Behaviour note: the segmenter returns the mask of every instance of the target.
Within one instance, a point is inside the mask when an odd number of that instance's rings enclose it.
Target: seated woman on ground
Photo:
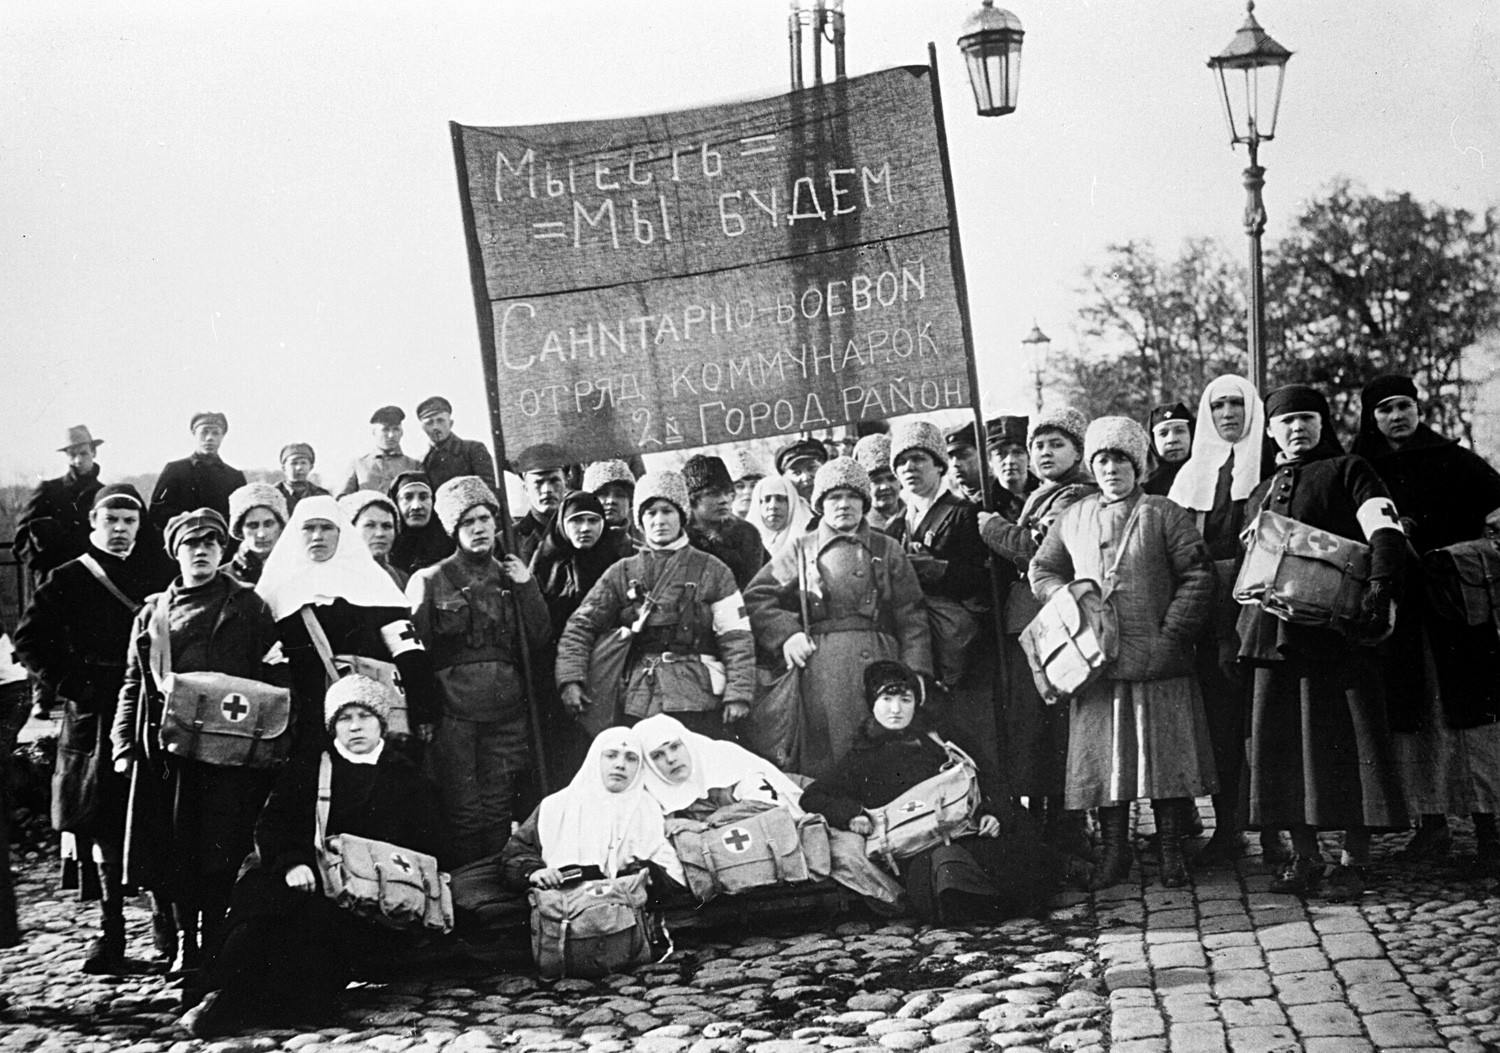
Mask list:
[[[683,869],[666,836],[662,808],[644,790],[644,751],[634,729],[617,727],[604,730],[592,741],[585,761],[568,786],[546,797],[508,840],[500,856],[505,883],[514,891],[523,892],[531,888],[557,889],[570,879],[572,868],[579,868],[579,877],[595,879],[650,868],[653,899],[679,890],[686,884]]]
[[[925,920],[952,920],[959,916],[990,921],[1012,916],[1040,914],[1046,910],[1056,881],[1051,854],[1043,851],[1032,817],[1006,797],[982,798],[974,820],[976,832],[901,860],[898,867],[913,909]],[[823,814],[831,827],[848,830],[866,837],[875,832],[870,810],[879,809],[941,771],[951,756],[929,724],[919,700],[924,689],[920,676],[896,660],[877,660],[866,667],[864,675],[865,698],[872,712],[856,733],[854,743],[828,774],[803,790],[802,808]]]
[[[325,837],[347,834],[378,840],[442,859],[441,822],[435,790],[410,762],[387,747],[384,737],[391,696],[384,684],[353,674],[329,687],[324,698],[325,720],[332,741],[327,750],[299,755],[284,769],[256,825],[254,854],[234,890],[223,948],[185,992],[183,1026],[198,1038],[208,1038],[248,1027],[325,1017],[337,1009],[340,994],[354,976],[354,963],[373,954],[399,955],[411,937],[344,911],[322,893],[316,834],[320,773],[325,756],[332,766]]]

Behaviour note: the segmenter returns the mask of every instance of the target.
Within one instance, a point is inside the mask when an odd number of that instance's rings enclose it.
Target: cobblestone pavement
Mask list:
[[[132,952],[143,971],[120,979],[85,977],[78,970],[95,913],[56,893],[50,869],[30,861],[21,874],[23,945],[0,953],[0,1049],[124,1053],[256,1053],[280,1049],[316,1053],[369,1049],[390,1053],[481,1053],[487,1050],[600,1053],[790,1053],[840,1049],[1076,1053],[1253,1053],[1257,1051],[1500,1050],[1500,903],[1488,885],[1434,866],[1398,867],[1382,862],[1402,839],[1381,838],[1367,896],[1357,904],[1336,904],[1271,894],[1267,870],[1256,859],[1197,875],[1190,889],[1161,890],[1149,859],[1130,882],[1095,896],[1065,895],[1049,918],[975,932],[861,918],[788,918],[742,930],[681,931],[671,960],[604,981],[537,981],[518,961],[507,970],[451,961],[390,983],[352,987],[342,1018],[210,1043],[189,1039],[175,1024],[177,990],[149,968],[145,909],[131,907]]]

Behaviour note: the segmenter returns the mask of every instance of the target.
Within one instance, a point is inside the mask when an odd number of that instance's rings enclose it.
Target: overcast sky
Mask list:
[[[488,424],[447,121],[504,125],[632,115],[786,91],[785,4],[776,0],[662,0],[539,2],[221,2],[45,3],[9,0],[0,34],[0,275],[0,368],[6,396],[0,423],[0,482],[29,481],[65,467],[57,449],[68,425],[85,422],[108,443],[99,452],[108,476],[148,471],[189,452],[188,417],[199,408],[223,409],[231,421],[224,457],[240,467],[272,467],[283,442],[311,440],[326,478],[368,445],[368,416],[375,407],[444,393],[454,402],[459,434],[487,438]],[[1005,119],[976,118],[956,40],[969,0],[847,0],[849,73],[926,61],[926,41],[937,42],[986,412],[1027,411],[1030,399],[1019,343],[1035,319],[1060,345],[1070,343],[1082,273],[1113,242],[1148,237],[1169,254],[1188,236],[1213,234],[1241,253],[1244,152],[1232,153],[1205,59],[1225,46],[1244,17],[1243,4],[1197,0],[1004,0],[1026,24],[1020,110]],[[1272,239],[1304,200],[1344,174],[1375,192],[1400,191],[1477,211],[1500,202],[1500,1],[1262,0],[1256,15],[1292,51],[1277,138],[1263,149]],[[406,450],[419,456],[427,444],[412,420]]]

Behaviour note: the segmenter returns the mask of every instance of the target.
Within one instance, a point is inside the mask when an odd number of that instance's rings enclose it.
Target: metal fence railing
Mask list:
[[[31,577],[24,564],[15,553],[13,540],[0,541],[0,624],[13,630],[30,597],[31,587]]]

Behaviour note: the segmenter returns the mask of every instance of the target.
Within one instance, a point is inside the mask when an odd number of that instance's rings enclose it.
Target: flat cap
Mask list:
[[[200,508],[178,514],[169,521],[164,532],[164,541],[167,554],[175,556],[176,550],[183,542],[206,535],[216,535],[221,545],[227,542],[229,535],[227,521],[215,509]]]
[[[449,400],[441,396],[433,396],[424,400],[417,406],[416,413],[419,420],[435,414],[443,413],[452,414],[452,406]]]
[[[778,473],[783,474],[796,462],[809,458],[814,459],[821,465],[830,460],[824,444],[814,439],[797,439],[783,447],[777,452],[775,464]]]
[[[286,445],[280,451],[278,463],[283,464],[290,458],[294,456],[304,456],[310,461],[316,463],[314,448],[307,442],[294,442]]]
[[[402,424],[405,418],[405,413],[400,407],[393,405],[388,405],[375,410],[370,419],[370,424],[380,424],[388,426],[397,426]]]
[[[523,474],[534,471],[546,471],[565,468],[576,459],[560,445],[545,442],[531,445],[527,447],[511,460],[511,470],[518,474]]]
[[[221,412],[213,411],[201,411],[194,414],[190,420],[190,431],[195,431],[200,424],[215,424],[227,432],[228,424],[226,415]]]

